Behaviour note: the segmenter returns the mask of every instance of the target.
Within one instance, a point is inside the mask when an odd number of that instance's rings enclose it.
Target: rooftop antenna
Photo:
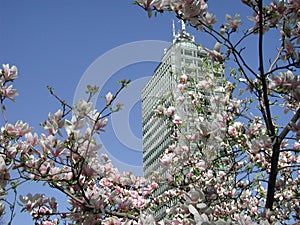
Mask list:
[[[175,29],[174,18],[172,21],[172,29],[173,37],[173,41],[175,38]]]
[[[182,31],[185,31],[186,30],[186,26],[184,21],[182,20],[181,19],[182,27]]]

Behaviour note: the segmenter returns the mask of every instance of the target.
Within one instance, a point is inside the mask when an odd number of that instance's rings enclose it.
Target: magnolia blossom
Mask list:
[[[77,110],[79,116],[83,117],[87,115],[92,111],[93,106],[92,102],[87,102],[84,100],[80,99],[76,105],[75,106],[75,107]]]
[[[241,134],[241,129],[243,128],[243,124],[240,122],[235,122],[234,124],[229,126],[228,129],[228,133],[236,138]]]
[[[202,80],[198,82],[197,87],[199,89],[208,89],[210,87],[211,83],[207,80]]]
[[[154,112],[155,114],[159,116],[165,115],[164,114],[166,110],[164,106],[160,105],[154,110]]]
[[[137,3],[143,7],[148,11],[148,15],[151,16],[151,8],[154,7],[159,11],[171,9],[175,11],[178,11],[179,14],[185,18],[183,19],[191,19],[197,17],[202,17],[206,12],[208,7],[205,1],[204,0],[190,1],[183,2],[170,0],[165,1],[151,0],[153,1],[147,0],[138,0]]]
[[[179,96],[177,99],[177,102],[182,103],[186,100],[185,99],[183,96]]]
[[[168,108],[166,112],[166,115],[169,116],[173,116],[174,115],[176,110],[175,107],[171,106],[169,107]]]
[[[162,158],[160,160],[161,164],[165,166],[169,166],[172,161],[172,160],[175,155],[175,153],[166,153],[168,154],[164,154]]]
[[[205,24],[210,25],[215,24],[217,22],[216,17],[216,16],[208,12],[207,12],[204,17],[204,22]],[[200,27],[201,29],[201,24]]]
[[[218,224],[265,225],[281,223],[286,224],[299,219],[299,194],[300,176],[299,167],[300,161],[298,140],[300,135],[299,114],[300,91],[297,70],[300,56],[297,51],[299,43],[299,15],[300,5],[298,1],[273,1],[269,3],[251,0],[241,0],[253,13],[253,17],[249,17],[255,24],[242,24],[238,13],[234,17],[226,15],[226,21],[215,27],[216,16],[208,12],[208,6],[205,0],[189,0],[185,1],[169,0],[139,0],[138,4],[146,9],[150,17],[153,9],[161,13],[165,10],[175,12],[176,16],[184,20],[218,40],[214,50],[208,50],[209,60],[202,59],[204,80],[200,80],[194,77],[181,76],[178,81],[180,91],[176,92],[173,101],[158,106],[155,112],[159,118],[170,122],[170,136],[174,137],[172,145],[167,148],[159,160],[163,168],[154,172],[153,176],[146,179],[134,176],[130,173],[119,173],[107,157],[98,158],[98,153],[101,146],[94,137],[102,132],[107,120],[100,116],[106,109],[110,114],[113,110],[109,107],[115,96],[110,92],[105,96],[106,102],[102,111],[98,112],[90,101],[81,100],[74,106],[63,104],[63,108],[54,114],[50,114],[42,126],[46,132],[39,135],[31,133],[32,129],[20,120],[15,124],[6,123],[1,129],[0,138],[1,146],[0,162],[1,190],[15,191],[16,186],[28,181],[41,182],[63,193],[69,205],[69,211],[60,213],[55,198],[47,197],[43,194],[30,194],[20,197],[18,201],[23,210],[31,215],[36,224],[57,224],[62,223],[83,224],[143,224],[147,225],[166,224]],[[258,34],[258,44],[262,39],[269,30],[276,32],[281,39],[273,49],[277,49],[276,55],[265,60],[257,56],[261,68],[251,68],[243,45],[245,40],[254,34]],[[16,94],[10,83],[17,77],[17,68],[3,65],[0,78],[1,103],[4,110],[5,99],[13,100]],[[223,61],[232,58],[238,67],[230,71],[232,82],[221,88],[216,88],[221,83],[217,75],[224,70]],[[284,109],[287,114],[278,120],[273,113]],[[241,85],[246,80],[246,87],[241,91],[234,90],[236,85]],[[92,96],[96,93],[97,88],[89,86],[88,93]],[[4,214],[6,198],[0,205],[0,215]],[[156,214],[165,210],[166,216],[160,221]],[[159,196],[152,195],[156,191],[166,190]],[[264,47],[259,45],[256,49],[262,54]],[[71,108],[72,116],[68,114],[67,108]],[[1,191],[1,199],[5,198],[5,193]],[[126,86],[126,81],[122,81],[122,88]],[[15,203],[9,205],[12,209]]]
[[[187,79],[187,75],[183,74],[180,78],[180,82],[182,83],[186,83]]]
[[[15,97],[18,96],[17,90],[15,89],[13,89],[13,85],[11,85],[7,87],[4,86],[0,87],[0,95],[6,98],[12,100],[10,101],[15,101]]]
[[[49,113],[47,120],[41,124],[46,132],[39,135],[31,133],[32,129],[27,123],[23,123],[21,120],[14,124],[7,123],[1,130],[0,137],[1,147],[0,164],[1,186],[10,185],[15,185],[15,180],[43,182],[65,194],[70,205],[70,213],[58,213],[55,198],[48,198],[40,194],[29,194],[24,197],[20,196],[20,204],[24,211],[28,211],[37,224],[58,224],[60,219],[72,221],[77,224],[99,224],[99,215],[103,215],[103,209],[110,210],[117,214],[127,213],[130,209],[132,217],[130,221],[137,221],[141,211],[149,202],[144,197],[151,194],[159,185],[155,182],[147,183],[145,179],[136,177],[129,173],[120,174],[112,165],[108,158],[104,155],[101,162],[98,158],[98,152],[101,147],[96,141],[94,135],[99,133],[107,123],[107,118],[103,119],[98,111],[94,109],[91,102],[80,100],[72,109],[73,115],[69,116],[65,108],[53,114]],[[10,180],[11,169],[19,171],[20,177]],[[105,223],[115,216],[104,219],[100,218]],[[116,218],[120,223],[126,220],[127,216],[122,219]],[[141,190],[146,189],[146,194]],[[3,210],[0,208],[1,216]],[[81,215],[84,210],[85,214]]]
[[[173,119],[173,123],[178,125],[182,123],[181,117],[179,115],[175,114]]]
[[[178,84],[177,88],[178,86],[178,90],[183,91],[185,90],[186,86],[185,85],[180,83],[181,84]]]
[[[3,131],[5,130],[9,135],[18,136],[23,136],[27,133],[31,132],[34,129],[30,127],[29,126],[27,123],[23,123],[23,122],[24,121],[18,120],[15,125],[11,124],[6,124],[5,128],[2,128],[2,132]]]
[[[240,19],[240,15],[238,14],[237,13],[233,19],[229,14],[226,14],[226,19],[228,22],[228,24],[227,25],[233,29],[234,30],[236,30],[240,25],[241,27],[242,21]]]
[[[84,120],[83,118],[79,119],[74,115],[74,117],[73,115],[71,121],[65,120],[65,126],[66,130],[68,133],[68,134],[72,133],[77,132],[84,127]]]
[[[18,71],[16,66],[14,65],[10,67],[9,64],[2,64],[2,71],[0,71],[0,73],[3,77],[6,82],[8,81],[12,81],[18,77]]]
[[[105,97],[106,99],[106,105],[110,105],[111,102],[113,98],[113,96],[111,92],[108,92]]]
[[[104,131],[102,128],[103,128],[107,125],[108,121],[108,119],[106,118],[102,120],[100,120],[100,119],[95,122],[94,125],[93,124],[95,130]]]

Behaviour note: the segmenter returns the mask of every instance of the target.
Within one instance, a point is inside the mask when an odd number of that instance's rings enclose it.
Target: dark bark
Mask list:
[[[265,208],[272,210],[274,201],[275,190],[276,186],[276,180],[278,172],[278,164],[280,149],[280,142],[277,137],[274,141],[275,142],[273,145],[271,161],[271,169],[269,177],[266,202]]]
[[[266,208],[272,210],[274,201],[274,198],[276,186],[276,180],[278,172],[278,164],[280,152],[280,147],[282,140],[286,137],[290,130],[291,124],[295,124],[298,120],[300,117],[300,109],[297,110],[297,111],[290,121],[281,132],[278,137],[275,138],[273,144],[273,150],[271,160],[271,169],[268,184],[267,196],[266,201]]]

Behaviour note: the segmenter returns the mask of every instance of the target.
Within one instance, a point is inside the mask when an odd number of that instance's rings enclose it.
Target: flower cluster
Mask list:
[[[19,203],[24,211],[29,212],[36,224],[48,224],[55,225],[63,221],[71,221],[77,224],[110,224],[114,221],[118,223],[137,224],[139,215],[149,201],[144,198],[157,188],[157,183],[153,182],[148,183],[144,178],[134,176],[130,173],[120,173],[113,166],[106,155],[98,156],[98,151],[102,146],[96,142],[95,136],[104,131],[107,121],[107,115],[115,111],[113,104],[114,96],[110,92],[106,96],[106,104],[101,111],[96,110],[91,102],[83,100],[71,107],[65,103],[63,108],[54,113],[49,113],[47,120],[41,124],[45,132],[39,135],[26,123],[20,120],[13,124],[7,123],[1,128],[0,139],[1,150],[0,155],[0,174],[1,178],[0,187],[1,199],[5,198],[6,190],[14,189],[23,182],[30,181],[42,182],[64,194],[71,210],[59,211],[57,202],[54,197],[46,198],[44,194],[36,194],[30,193],[25,196],[20,196]],[[10,70],[5,66],[2,73],[5,80],[12,81],[15,77],[15,69]],[[1,215],[5,212],[4,205],[1,200]],[[11,203],[10,207],[15,207],[15,203]],[[95,94],[94,88],[90,93]],[[121,90],[126,86],[122,85]]]
[[[122,87],[115,94],[109,93],[105,95],[105,107],[101,110],[96,110],[90,99],[98,91],[97,87],[88,86],[89,99],[78,102],[75,106],[70,106],[55,95],[63,105],[63,109],[49,115],[46,121],[41,124],[45,133],[38,134],[26,123],[20,120],[15,123],[6,122],[4,102],[6,98],[14,102],[17,92],[10,83],[18,76],[16,66],[3,65],[0,75],[0,96],[2,111],[6,124],[0,130],[0,217],[5,213],[6,195],[8,191],[17,191],[16,187],[27,181],[41,182],[59,191],[65,195],[69,204],[69,210],[60,212],[56,198],[48,198],[43,194],[29,194],[18,199],[23,211],[29,212],[36,224],[56,225],[61,222],[79,224],[135,224],[139,225],[186,224],[249,224],[253,225],[286,224],[300,219],[299,191],[300,181],[300,172],[299,139],[300,135],[299,78],[294,75],[299,66],[299,13],[300,5],[298,0],[274,1],[264,5],[262,0],[242,0],[241,2],[253,12],[253,16],[248,18],[255,23],[239,33],[243,24],[238,13],[233,16],[226,14],[225,21],[216,27],[216,16],[208,12],[208,3],[204,0],[139,0],[135,2],[148,11],[149,17],[153,11],[173,11],[180,18],[210,35],[217,41],[214,50],[207,50],[209,59],[203,61],[203,79],[199,79],[191,74],[178,74],[178,91],[169,98],[167,104],[161,103],[155,111],[156,116],[169,122],[173,144],[168,147],[160,159],[161,166],[165,172],[162,176],[155,175],[147,180],[134,176],[130,173],[120,173],[113,166],[106,155],[98,156],[98,151],[101,147],[94,136],[104,131],[107,121],[107,116],[120,109],[120,105],[113,105],[115,98],[128,82],[122,81]],[[244,54],[247,48],[241,47],[251,35],[258,35],[258,69],[253,69]],[[264,60],[263,38],[267,38],[269,31],[274,42],[274,32],[278,32],[279,42],[275,56]],[[220,82],[220,76],[224,71],[223,63],[232,58],[237,68],[230,71],[232,82]],[[164,189],[161,195],[153,197],[153,192],[157,189]],[[285,112],[287,116],[278,119],[275,113]],[[8,204],[13,214],[15,202]],[[271,62],[266,70],[266,61]],[[163,218],[156,215],[163,212]],[[226,48],[226,52],[221,52],[221,48]]]
[[[276,196],[276,207],[266,213],[265,205],[267,193],[266,185],[269,172],[271,168],[272,140],[268,135],[261,118],[257,116],[248,124],[238,120],[236,115],[240,113],[244,105],[236,99],[228,98],[226,94],[230,95],[232,91],[224,91],[223,95],[214,96],[214,91],[210,91],[209,112],[201,110],[201,98],[205,97],[204,88],[208,91],[217,88],[213,79],[206,79],[207,85],[203,85],[198,90],[199,82],[192,82],[193,77],[184,75],[179,77],[178,83],[189,88],[182,89],[178,86],[178,94],[183,97],[183,101],[174,101],[172,106],[164,108],[161,104],[156,111],[160,118],[170,120],[177,129],[173,129],[177,134],[173,144],[165,152],[160,159],[161,166],[168,169],[165,176],[160,182],[170,184],[164,194],[153,199],[150,206],[153,211],[165,205],[166,209],[164,223],[157,224],[201,224],[205,222],[209,224],[273,224],[279,221],[289,220],[293,216],[299,216],[298,204],[296,196],[299,183],[299,157],[291,151],[287,150],[289,145],[286,141],[281,143],[282,152],[279,159],[279,171]],[[182,121],[179,125],[176,120],[177,113],[181,113]],[[154,217],[152,221],[157,221],[159,217]],[[226,87],[232,89],[231,84]],[[196,98],[197,104],[193,103]],[[191,93],[192,89],[196,90]]]
[[[6,98],[12,101],[15,101],[15,97],[18,96],[17,90],[15,89],[13,89],[13,85],[9,85],[12,81],[18,77],[18,71],[16,66],[11,66],[10,68],[9,64],[3,64],[2,66],[2,70],[0,70],[0,95],[1,103]]]
[[[292,71],[289,70],[285,72],[280,72],[277,77],[274,74],[270,80],[269,88],[276,94],[280,96],[284,100],[284,104],[286,108],[284,112],[288,112],[291,109],[296,109],[299,107],[300,95],[300,85],[299,76],[295,76]]]

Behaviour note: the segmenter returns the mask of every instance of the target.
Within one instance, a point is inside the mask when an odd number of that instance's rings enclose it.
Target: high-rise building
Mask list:
[[[201,51],[198,46],[194,43],[194,37],[187,33],[183,25],[182,30],[179,34],[175,35],[173,30],[173,43],[169,48],[165,50],[165,53],[159,65],[156,69],[153,76],[143,89],[142,92],[142,123],[143,145],[143,162],[144,176],[147,177],[151,174],[151,172],[159,167],[159,157],[172,142],[171,133],[172,132],[167,121],[160,120],[154,118],[155,114],[154,111],[161,102],[164,105],[170,105],[173,96],[167,94],[174,92],[176,88],[175,73],[180,74],[184,72],[191,72],[184,70],[188,70],[187,65],[198,66],[198,55]]]
[[[187,32],[184,24],[182,21],[182,29],[179,33],[175,34],[174,23],[173,21],[173,43],[164,53],[161,62],[156,69],[152,77],[142,90],[142,128],[143,150],[143,163],[144,175],[147,179],[154,171],[160,171],[160,175],[164,177],[164,171],[163,171],[159,161],[160,157],[168,147],[172,144],[174,140],[172,137],[173,131],[170,125],[171,121],[155,118],[155,113],[154,111],[160,104],[166,108],[170,106],[176,95],[178,82],[177,81],[181,75],[185,74],[191,77],[196,81],[205,80],[208,73],[216,77],[220,77],[220,83],[223,79],[223,73],[212,71],[214,62],[210,60],[207,51],[203,49],[201,45],[195,43],[194,37]],[[175,109],[182,112],[180,116],[185,120],[188,120],[193,113],[186,113],[186,109]],[[167,186],[162,186],[154,193],[154,197],[158,196],[168,188]],[[165,209],[161,208],[158,214],[162,215]]]
[[[159,165],[159,157],[172,142],[171,133],[172,132],[167,121],[160,120],[155,118],[154,110],[160,105],[167,107],[171,104],[172,99],[177,88],[177,83],[176,81],[181,74],[193,75],[194,79],[201,80],[205,79],[207,73],[213,73],[204,64],[205,60],[207,63],[208,56],[207,51],[204,50],[201,45],[196,44],[193,36],[189,34],[186,30],[184,23],[182,23],[182,30],[176,35],[173,27],[173,44],[166,50],[161,62],[155,71],[152,77],[142,90],[142,124],[143,146],[143,160],[144,176],[147,178],[152,171],[157,169]],[[223,74],[217,74],[213,72],[216,76],[223,78]]]

